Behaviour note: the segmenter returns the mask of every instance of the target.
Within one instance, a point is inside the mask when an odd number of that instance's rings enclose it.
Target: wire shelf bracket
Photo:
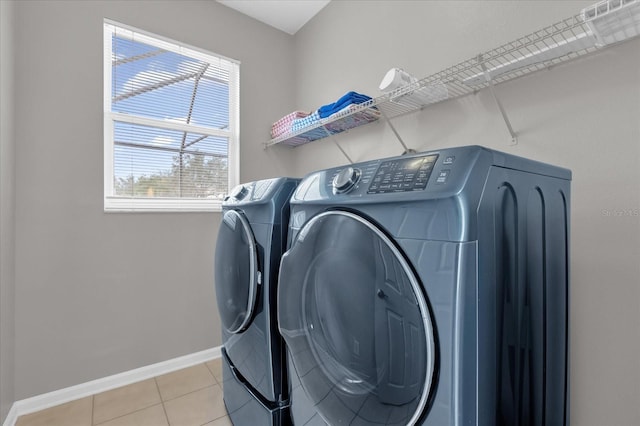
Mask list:
[[[408,148],[404,141],[393,124],[391,120],[384,111],[385,110],[381,110],[381,114],[399,142],[403,148],[404,150],[402,154],[403,155],[414,153],[416,152],[414,149]]]
[[[324,126],[321,127],[327,135],[333,142],[340,151],[343,154],[350,164],[353,164],[354,162],[351,158],[341,146],[338,142],[333,134]]]
[[[511,137],[510,145],[517,145],[518,139],[516,132],[514,131],[508,116],[499,98],[496,93],[494,83],[483,59],[481,53],[477,58],[479,64],[484,74],[485,79],[488,84],[488,88],[500,112],[508,130]]]

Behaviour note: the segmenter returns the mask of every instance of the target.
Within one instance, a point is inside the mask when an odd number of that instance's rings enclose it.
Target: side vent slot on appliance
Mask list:
[[[566,268],[557,266],[566,261],[566,205],[559,194],[538,187],[530,188],[514,187],[505,183],[499,188],[494,207],[496,234],[496,355],[497,359],[495,416],[497,425],[506,426],[510,425],[527,426],[564,423],[564,408],[558,406],[558,393],[564,392],[566,384],[566,360],[549,351],[549,347],[566,348],[566,335],[567,277]],[[558,236],[565,240],[564,244],[557,244]]]

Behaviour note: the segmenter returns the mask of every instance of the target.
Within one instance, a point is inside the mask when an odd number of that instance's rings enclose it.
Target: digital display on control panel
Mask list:
[[[438,156],[439,155],[435,154],[421,157],[415,157],[404,159],[398,159],[382,162],[378,168],[368,189],[367,193],[371,194],[397,192],[405,192],[425,189]]]

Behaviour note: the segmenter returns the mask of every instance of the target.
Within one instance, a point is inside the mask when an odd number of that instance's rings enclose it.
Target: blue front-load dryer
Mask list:
[[[215,284],[218,308],[222,325],[223,387],[225,405],[230,418],[235,425],[277,426],[290,424],[286,353],[282,339],[278,332],[276,320],[276,290],[279,261],[286,245],[287,226],[289,217],[289,199],[299,180],[288,178],[277,178],[243,184],[234,188],[222,205],[223,216],[218,235],[215,258]]]
[[[300,183],[291,200],[289,247],[281,262],[278,295],[279,326],[290,353],[291,412],[294,425],[476,425],[489,426],[568,425],[568,288],[570,171],[476,146],[467,146],[372,161],[311,173]]]

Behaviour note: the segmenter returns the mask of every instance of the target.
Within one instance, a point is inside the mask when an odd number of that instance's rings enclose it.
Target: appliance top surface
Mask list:
[[[345,202],[390,201],[411,200],[449,197],[460,193],[470,179],[486,179],[490,167],[500,167],[567,180],[572,178],[569,170],[478,146],[463,146],[375,160],[318,171],[307,175],[299,185],[292,198],[291,203],[311,201]]]

